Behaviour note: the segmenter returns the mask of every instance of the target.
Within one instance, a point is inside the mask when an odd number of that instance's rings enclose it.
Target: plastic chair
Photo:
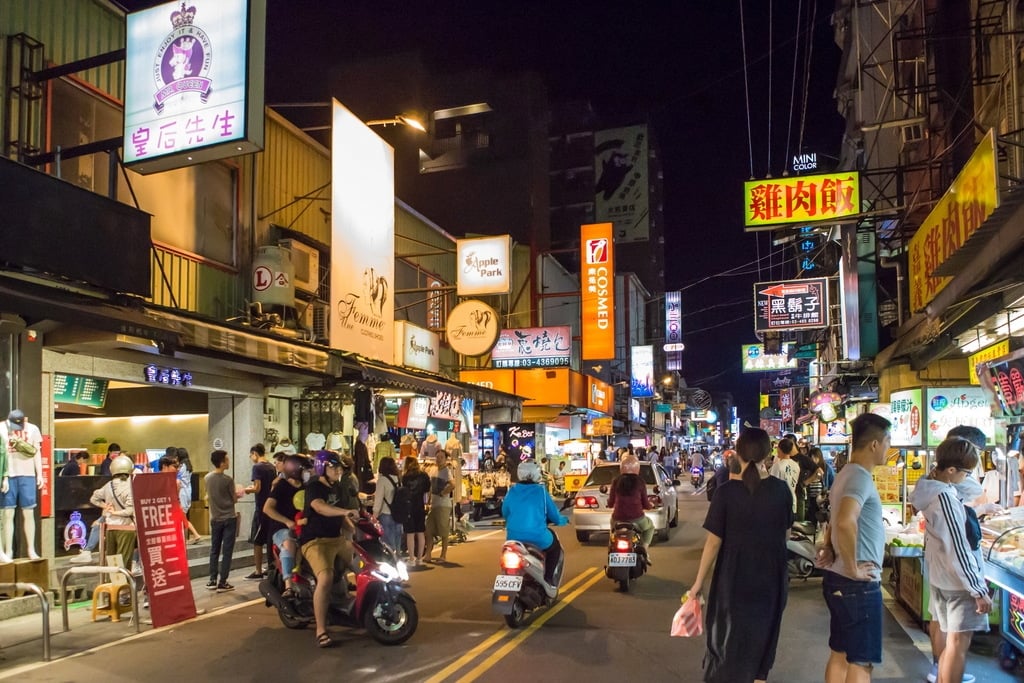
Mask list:
[[[131,600],[131,587],[123,582],[119,584],[107,583],[98,585],[93,593],[91,621],[95,622],[100,616],[108,616],[112,622],[119,622],[121,614],[132,611]],[[126,596],[126,604],[121,604],[121,595]],[[108,603],[104,606],[102,600],[105,595]]]

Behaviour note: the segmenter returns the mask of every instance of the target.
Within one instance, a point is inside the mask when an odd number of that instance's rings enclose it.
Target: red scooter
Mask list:
[[[343,568],[339,566],[335,567],[328,617],[329,625],[363,628],[378,642],[385,645],[398,645],[409,639],[414,633],[418,624],[418,612],[414,598],[402,587],[409,578],[404,563],[393,564],[378,556],[390,548],[382,543],[375,554],[364,548],[357,538],[353,545],[359,563],[354,594],[350,593]],[[260,582],[259,589],[269,607],[275,607],[283,624],[289,629],[303,629],[314,623],[313,596],[317,580],[304,561],[298,565],[292,579],[290,596],[285,596],[278,546],[272,545],[272,561],[267,578]]]

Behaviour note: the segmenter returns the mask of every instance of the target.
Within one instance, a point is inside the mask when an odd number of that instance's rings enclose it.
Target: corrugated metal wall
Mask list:
[[[4,37],[20,33],[24,33],[45,45],[45,58],[49,64],[58,65],[120,49],[125,47],[125,15],[103,0],[1,0],[0,5],[0,32]],[[123,99],[124,61],[78,73],[77,77],[119,100]],[[0,63],[5,59],[5,51],[0,50]]]
[[[257,214],[263,231],[268,222],[297,231],[324,245],[330,245],[331,231],[330,213],[331,207],[331,169],[329,152],[274,112],[268,109],[265,124],[265,150],[258,158]],[[319,189],[315,199],[296,201],[296,198],[312,194]]]
[[[156,247],[153,252],[152,263],[152,303],[221,320],[244,314],[249,277],[230,273],[188,256]]]

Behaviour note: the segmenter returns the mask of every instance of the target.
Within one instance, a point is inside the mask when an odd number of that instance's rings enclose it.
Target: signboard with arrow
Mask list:
[[[824,328],[828,326],[828,291],[826,278],[809,278],[805,279],[757,283],[754,287],[755,297],[755,331],[761,332],[785,330]]]

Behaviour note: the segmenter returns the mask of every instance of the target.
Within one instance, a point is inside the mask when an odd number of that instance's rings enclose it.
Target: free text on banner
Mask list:
[[[132,488],[138,543],[150,605],[151,616],[155,628],[196,617],[196,609],[190,581],[187,554],[183,531],[184,514],[178,501],[176,473],[170,472],[143,474],[133,477]]]

